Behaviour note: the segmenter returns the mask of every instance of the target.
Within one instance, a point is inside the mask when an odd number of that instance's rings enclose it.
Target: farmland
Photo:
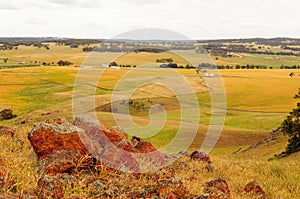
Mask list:
[[[129,80],[129,86],[138,86],[132,94],[129,109],[132,120],[137,124],[145,128],[152,121],[149,112],[153,105],[164,108],[166,112],[166,121],[162,129],[154,135],[144,138],[160,149],[167,145],[175,136],[181,125],[182,110],[178,103],[178,99],[166,86],[152,83],[140,85],[133,81],[137,77],[153,79],[173,73],[180,77],[184,77],[196,95],[200,113],[199,124],[195,138],[188,151],[192,151],[200,148],[210,124],[212,116],[220,117],[211,111],[211,98],[208,87],[203,79],[204,72],[197,73],[195,69],[158,69],[159,65],[155,60],[160,59],[172,58],[178,65],[195,65],[200,62],[216,63],[218,65],[237,65],[250,64],[265,65],[274,69],[226,69],[218,71],[214,69],[209,71],[216,74],[220,73],[226,94],[226,114],[225,123],[220,138],[211,153],[215,169],[214,173],[203,172],[198,169],[203,167],[203,163],[193,162],[186,158],[190,171],[180,170],[177,173],[191,193],[199,194],[203,192],[202,184],[207,181],[219,177],[228,179],[234,198],[250,198],[239,192],[247,181],[254,179],[262,185],[270,198],[300,198],[299,181],[299,152],[282,160],[266,161],[284,150],[287,142],[287,137],[281,135],[275,141],[264,145],[257,149],[244,153],[232,154],[239,149],[243,150],[269,136],[270,131],[278,127],[297,102],[292,98],[298,90],[300,83],[300,69],[279,69],[281,65],[300,65],[300,57],[294,56],[237,53],[237,57],[229,57],[211,56],[204,54],[198,54],[191,50],[176,50],[157,53],[143,52],[91,52],[82,52],[81,48],[71,48],[67,46],[58,46],[53,43],[49,43],[50,50],[20,45],[18,49],[0,50],[0,57],[8,57],[8,64],[17,64],[21,62],[42,64],[44,62],[50,63],[65,60],[72,62],[72,66],[46,66],[6,68],[0,70],[0,109],[12,109],[18,117],[11,120],[1,121],[1,124],[16,129],[17,137],[10,139],[0,136],[0,141],[4,143],[0,148],[0,155],[12,172],[13,177],[17,184],[15,188],[17,192],[21,192],[32,189],[32,183],[37,184],[36,159],[32,148],[27,138],[27,134],[35,123],[62,116],[72,120],[73,116],[72,108],[72,97],[75,92],[73,87],[81,71],[102,75],[95,87],[95,111],[98,119],[110,126],[118,126],[112,113],[113,105],[112,97],[122,79]],[[88,68],[84,70],[74,66],[101,64],[108,64],[113,61],[120,65],[128,65],[132,67],[122,67],[118,69],[108,68]],[[65,190],[65,195],[87,197],[82,190],[80,182]],[[137,132],[133,130],[128,132],[129,136],[137,135],[142,136],[149,132]],[[18,139],[24,141],[25,150],[11,150],[19,147]],[[186,112],[187,120],[193,120],[194,112]],[[155,118],[163,118],[163,114],[159,111]],[[156,67],[147,69],[148,64]],[[121,98],[117,103],[123,103]],[[289,76],[293,72],[295,77]],[[200,178],[193,178],[198,174]]]

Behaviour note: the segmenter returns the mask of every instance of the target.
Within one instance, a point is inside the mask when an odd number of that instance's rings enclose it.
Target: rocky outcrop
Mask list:
[[[207,182],[204,188],[204,190],[205,194],[209,194],[211,196],[208,198],[228,199],[231,199],[231,193],[229,187],[227,183],[224,179],[218,179],[211,181]]]
[[[265,192],[256,181],[252,181],[250,182],[245,186],[244,190],[246,193],[250,193],[257,196],[257,197],[263,199],[261,198],[265,198],[266,194]]]
[[[113,169],[122,171],[137,172],[141,171],[141,164],[143,164],[143,169],[154,165],[158,168],[162,167],[164,163],[164,156],[150,143],[134,136],[131,142],[129,142],[126,134],[120,131],[108,127],[104,124],[89,120],[85,118],[76,118],[73,125],[64,118],[59,118],[36,124],[33,129],[29,132],[28,137],[39,159],[39,170],[51,175],[55,175],[59,173],[69,173],[76,169],[80,168],[77,164],[80,158],[93,156],[93,165],[90,166],[104,165]]]

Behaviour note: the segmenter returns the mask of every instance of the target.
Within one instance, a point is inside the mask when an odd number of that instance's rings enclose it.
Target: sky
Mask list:
[[[1,15],[0,24],[0,37],[45,37],[49,36],[58,37],[85,38],[104,38],[108,39],[127,32],[142,29],[164,29],[179,33],[191,39],[211,39],[246,38],[263,37],[267,38],[278,37],[289,37],[300,38],[300,11],[300,0],[0,0],[0,11]]]

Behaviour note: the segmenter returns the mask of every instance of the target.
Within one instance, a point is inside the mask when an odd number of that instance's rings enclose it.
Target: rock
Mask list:
[[[265,198],[266,193],[265,192],[256,181],[252,181],[250,182],[245,186],[244,191],[247,193],[252,193],[260,197],[261,198]]]
[[[40,123],[35,125],[35,127],[29,132],[28,137],[34,150],[37,155],[39,160],[43,159],[49,155],[55,150],[73,150],[77,151],[82,155],[86,155],[87,151],[85,147],[80,138],[79,133],[83,133],[83,130],[78,128],[75,126],[67,122],[61,124]]]
[[[60,199],[64,198],[63,192],[63,188],[61,182],[56,178],[46,176],[38,180],[38,191],[37,191],[39,199]]]
[[[4,190],[4,191],[9,189],[12,185],[13,184],[11,175],[10,173],[4,164],[2,160],[0,160],[0,190]]]
[[[98,195],[103,194],[106,188],[106,186],[107,185],[103,184],[103,180],[99,179],[97,180],[96,180],[90,184],[89,189],[92,195]]]
[[[87,143],[86,145],[88,150],[95,156],[97,160],[107,166],[116,170],[120,170],[125,172],[129,171],[134,172],[139,172],[139,167],[136,160],[131,153],[131,144],[127,140],[127,136],[125,133],[109,128],[105,125],[101,123],[98,126],[97,122],[89,120],[85,118],[76,118],[74,123],[78,127],[84,130],[87,138],[92,144]],[[100,153],[99,150],[92,151],[97,148],[100,149]]]
[[[145,160],[158,164],[158,166],[163,164],[164,162],[164,155],[159,152],[151,143],[143,140],[142,139],[135,136],[133,136],[131,142],[132,148],[132,152],[136,153],[141,154],[140,157],[144,159]],[[138,158],[139,157],[138,154],[136,157]]]
[[[212,198],[225,199],[229,199],[231,198],[231,194],[227,183],[224,179],[217,179],[212,181],[206,182],[206,184],[204,188],[204,192],[207,194],[210,194]]]
[[[91,165],[93,165],[93,161],[92,158],[88,158],[88,157],[83,160],[82,161],[82,157],[78,151],[72,150],[54,150],[51,154],[39,161],[39,166],[38,168],[40,173],[44,173],[48,175],[56,175],[60,173],[73,173],[75,169],[78,171],[85,169]]]
[[[157,193],[160,198],[183,198],[186,196],[187,192],[187,191],[182,182],[180,178],[169,178],[171,179],[166,179],[160,180],[158,181],[155,189]]]
[[[211,163],[210,162],[206,164],[205,168],[207,172],[213,172],[213,167]]]
[[[4,126],[0,126],[0,137],[2,135],[11,136],[9,137],[14,137],[15,133],[16,132],[12,129],[8,127]]]
[[[193,197],[193,199],[211,199],[212,195],[211,197],[211,194],[206,194],[208,193],[205,194],[201,194],[203,195]]]
[[[198,160],[210,163],[211,161],[209,155],[207,153],[200,151],[195,151],[190,155],[192,156],[190,156],[192,160]]]

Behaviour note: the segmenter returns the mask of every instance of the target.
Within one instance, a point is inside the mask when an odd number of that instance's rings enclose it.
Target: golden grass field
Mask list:
[[[227,116],[222,134],[216,146],[212,151],[211,155],[215,169],[214,174],[203,172],[203,163],[186,161],[194,169],[187,171],[178,171],[178,176],[182,178],[190,191],[194,193],[201,193],[204,182],[220,177],[227,179],[230,187],[233,191],[233,198],[250,198],[238,192],[250,181],[255,179],[265,190],[269,198],[284,198],[291,199],[300,198],[300,170],[299,163],[300,155],[296,154],[284,159],[267,162],[268,159],[283,151],[287,142],[287,137],[281,137],[274,143],[246,153],[231,154],[239,148],[244,149],[267,136],[272,129],[277,128],[291,109],[297,104],[293,97],[298,90],[300,83],[300,70],[274,69],[272,70],[220,70],[227,95]],[[72,119],[72,97],[74,82],[79,69],[75,67],[35,67],[31,68],[0,69],[0,109],[11,108],[19,117],[9,121],[1,121],[0,124],[7,125],[17,130],[17,136],[13,138],[0,137],[0,156],[4,161],[11,172],[16,183],[18,192],[30,189],[35,185],[38,179],[36,172],[37,161],[26,135],[35,122],[62,116]],[[161,86],[148,85],[137,90],[133,96],[134,100],[147,104],[147,100],[151,99],[154,103],[164,103],[168,113],[166,125],[160,133],[148,139],[157,147],[160,148],[167,144],[175,135],[180,125],[180,111],[173,94]],[[61,59],[66,59],[80,66],[87,55],[78,49],[70,49],[66,47],[49,46],[53,49],[58,48],[55,53],[40,49],[21,47],[22,51],[0,51],[0,57],[8,57],[12,60],[25,61]],[[96,105],[98,118],[111,126],[115,125],[112,114],[100,108],[104,106],[109,106],[112,92],[119,79],[133,69],[128,67],[119,69],[91,69],[96,71],[102,70],[103,74],[99,82],[96,92]],[[200,77],[194,70],[178,69],[177,72],[184,76],[198,96],[201,116],[199,130],[190,150],[194,150],[200,147],[210,122],[210,98]],[[138,60],[133,64],[140,65],[154,63],[156,58],[166,58],[171,56],[178,62],[184,64],[185,60],[170,53],[164,53],[149,56],[146,52],[138,54],[130,54],[117,58],[116,62],[120,64],[130,64],[132,60]],[[148,124],[150,120],[147,111],[138,112],[132,111],[134,121],[142,125]],[[17,150],[21,147],[18,139],[25,142],[25,150]],[[20,125],[19,121],[24,119],[28,121],[25,125]],[[107,59],[120,56],[106,54]],[[288,75],[292,72],[296,72],[296,76],[292,78]],[[72,195],[71,191],[67,190],[66,195]],[[197,176],[196,179],[191,180],[191,176]],[[180,52],[181,55],[190,52]],[[78,195],[84,196],[83,192]]]

